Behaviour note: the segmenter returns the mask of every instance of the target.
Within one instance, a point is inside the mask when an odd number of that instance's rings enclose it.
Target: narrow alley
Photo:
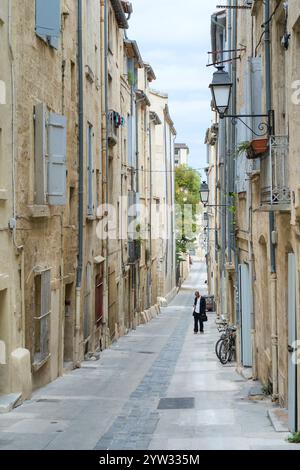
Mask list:
[[[109,349],[102,352],[99,361],[84,362],[81,368],[67,374],[36,392],[31,399],[8,414],[0,416],[0,449],[34,449],[103,450],[110,449],[126,450],[145,449],[157,450],[248,449],[291,449],[300,447],[286,443],[287,433],[275,433],[267,414],[268,408],[272,406],[270,401],[249,401],[248,396],[249,389],[254,385],[235,372],[235,365],[223,366],[215,358],[214,345],[218,335],[214,314],[210,313],[205,335],[193,335],[192,311],[193,294],[196,287],[205,293],[205,264],[194,263],[189,279],[172,303],[153,321],[122,338]]]

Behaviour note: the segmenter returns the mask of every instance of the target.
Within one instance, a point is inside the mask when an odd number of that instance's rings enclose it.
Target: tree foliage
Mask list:
[[[197,217],[200,211],[200,189],[201,181],[200,176],[197,171],[185,165],[181,165],[176,168],[175,181],[175,202],[177,207],[176,224],[176,244],[177,260],[180,261],[181,255],[187,253],[189,249],[194,248],[194,243],[196,240],[198,230],[197,223]]]

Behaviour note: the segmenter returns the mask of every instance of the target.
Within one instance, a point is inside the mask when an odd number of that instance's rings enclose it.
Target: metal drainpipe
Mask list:
[[[81,307],[81,292],[82,282],[83,260],[83,182],[83,170],[84,148],[83,138],[84,136],[83,107],[83,38],[82,23],[83,19],[82,0],[78,0],[78,78],[78,87],[79,101],[78,105],[79,125],[79,178],[78,199],[79,197],[78,206],[78,260],[76,278],[76,313],[75,336],[75,365],[79,366],[80,357],[79,353]]]
[[[106,127],[105,134],[106,146],[105,163],[106,169],[105,179],[106,189],[105,194],[106,200],[106,204],[109,204],[109,147],[108,143],[109,113],[109,108],[108,85],[108,0],[105,0],[104,7],[104,67],[105,95],[105,114],[106,118],[105,121]],[[109,295],[109,272],[108,268],[109,260],[109,237],[107,237],[106,242],[106,253],[107,257],[106,264],[106,277],[108,293]]]
[[[152,211],[153,189],[153,180],[152,171],[153,167],[152,156],[152,131],[151,127],[152,123],[151,119],[149,119],[149,145],[150,167],[150,204],[149,213],[150,225],[149,234],[150,242],[149,247],[150,269],[150,284],[151,306],[153,301],[152,297],[153,295],[152,288],[152,253],[153,249],[152,230]]]
[[[270,254],[271,268],[270,297],[271,301],[270,305],[271,315],[271,332],[272,354],[272,372],[273,394],[273,398],[278,398],[278,333],[277,310],[277,304],[276,300],[277,294],[276,256],[275,247],[272,241],[272,234],[275,230],[275,217],[273,212],[269,212],[269,232]],[[265,0],[264,12],[265,30],[265,71],[266,93],[266,109],[267,113],[271,111],[272,107],[271,78],[271,55],[270,32],[270,24],[269,20],[270,16],[270,0]],[[272,129],[272,133],[274,134],[274,129]]]
[[[233,299],[235,306],[235,311],[236,323],[240,323],[240,300],[239,296],[240,288],[239,265],[239,251],[236,243],[235,228],[232,223],[233,218],[231,213],[231,245],[234,254],[235,268],[235,299]],[[233,114],[237,114],[237,86],[236,82],[237,76],[237,65],[236,61],[233,61],[232,71],[233,81],[233,109],[232,107]],[[236,180],[237,182],[236,173],[237,168],[236,161],[236,157],[233,157],[231,173],[231,181],[230,190],[237,194],[237,189]],[[233,41],[232,48],[235,49],[237,48],[237,10],[238,9],[234,8],[233,13]],[[236,147],[236,128],[234,125],[232,128],[232,145],[233,155]],[[238,4],[237,0],[234,0],[233,5],[235,8]]]
[[[136,100],[134,104],[136,108],[135,117],[136,115],[135,127],[136,125],[136,180],[136,192],[138,195],[140,186],[139,181],[139,121],[139,111],[138,113],[139,108],[139,104],[140,100]],[[136,275],[137,285],[137,303],[136,308],[140,311],[141,306],[140,289],[140,283],[141,285],[140,278],[140,260],[138,260],[135,264]]]

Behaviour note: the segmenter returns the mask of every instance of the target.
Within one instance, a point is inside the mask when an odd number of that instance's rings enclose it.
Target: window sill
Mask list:
[[[28,206],[30,211],[30,216],[33,218],[49,218],[50,216],[50,209],[48,205],[31,205],[33,206]]]
[[[38,371],[48,362],[51,357],[51,356],[50,352],[44,359],[37,361],[36,361],[32,364],[32,368],[33,372],[37,372]]]

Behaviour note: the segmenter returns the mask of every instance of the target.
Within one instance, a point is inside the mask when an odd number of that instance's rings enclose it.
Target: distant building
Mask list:
[[[189,152],[189,148],[186,144],[176,143],[175,144],[175,164],[176,166],[181,165],[188,165]]]

